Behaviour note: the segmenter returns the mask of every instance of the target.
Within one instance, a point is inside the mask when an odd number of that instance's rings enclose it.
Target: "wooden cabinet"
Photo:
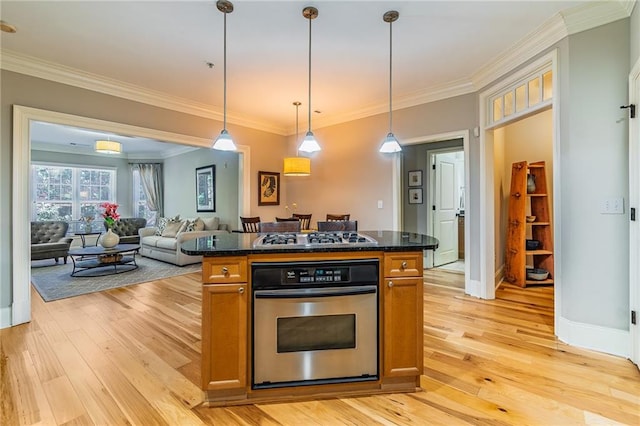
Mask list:
[[[383,378],[414,376],[418,381],[423,369],[423,280],[422,252],[409,252],[407,253],[387,253],[384,257],[384,278],[382,283],[383,311]]]
[[[247,262],[245,257],[228,257],[224,258],[203,258],[202,330],[202,388],[209,391],[239,389],[246,389],[248,384],[247,380],[248,308]]]
[[[534,284],[553,284],[554,270],[553,245],[551,226],[551,212],[549,206],[549,196],[546,178],[545,161],[528,164],[524,161],[512,164],[512,172],[508,211],[508,218],[505,263],[505,280],[521,287]],[[546,269],[549,273],[547,280],[535,280],[527,279],[526,267]],[[526,239],[538,240],[540,244],[538,248],[526,250]],[[527,188],[528,175],[532,176],[535,189]],[[534,221],[527,221],[527,216],[536,216]]]
[[[458,259],[464,259],[465,257],[465,215],[458,215]]]

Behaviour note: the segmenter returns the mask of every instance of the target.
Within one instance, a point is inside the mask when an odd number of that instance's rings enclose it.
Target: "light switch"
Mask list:
[[[383,207],[383,200],[379,200],[378,199],[377,204],[378,209],[382,209]]]
[[[624,214],[624,197],[618,197],[616,198],[607,198],[602,201],[601,206],[601,214]]]

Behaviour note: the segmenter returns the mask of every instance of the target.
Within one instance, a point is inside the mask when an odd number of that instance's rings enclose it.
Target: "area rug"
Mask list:
[[[144,257],[136,256],[136,262],[140,268],[134,270],[117,274],[95,277],[70,277],[74,265],[69,260],[66,265],[61,262],[57,264],[51,259],[31,262],[31,282],[43,299],[47,302],[110,289],[196,272],[201,271],[201,264],[178,266]]]

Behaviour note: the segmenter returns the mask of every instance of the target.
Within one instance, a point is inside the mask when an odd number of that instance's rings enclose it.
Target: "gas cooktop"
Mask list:
[[[377,246],[378,242],[374,239],[366,235],[346,231],[344,232],[322,232],[300,233],[267,233],[258,237],[253,243],[253,248],[304,248],[337,246],[350,247]]]

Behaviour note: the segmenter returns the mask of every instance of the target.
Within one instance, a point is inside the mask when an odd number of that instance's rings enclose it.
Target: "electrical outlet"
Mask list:
[[[378,200],[377,203],[377,207],[378,209],[382,209],[383,207],[383,200]]]
[[[601,214],[624,214],[624,198],[619,197],[617,198],[608,198],[603,200],[601,204]]]

